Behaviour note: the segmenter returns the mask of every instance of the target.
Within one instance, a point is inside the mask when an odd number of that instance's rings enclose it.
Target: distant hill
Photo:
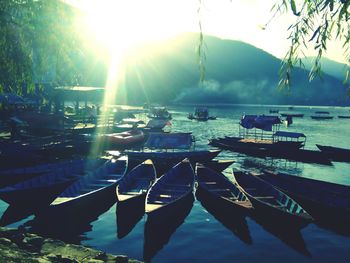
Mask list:
[[[346,70],[348,66],[345,64],[334,61],[327,58],[321,58],[321,71],[336,78],[342,81],[345,79]],[[302,60],[302,61],[305,67],[308,71],[310,71],[313,65],[313,63],[315,59],[315,57],[307,57],[303,59]]]
[[[239,41],[225,40],[210,36],[205,36],[206,56],[205,66],[206,70],[204,84],[198,85],[199,73],[197,57],[195,50],[199,42],[198,34],[187,33],[163,42],[141,47],[132,55],[127,58],[127,64],[123,78],[125,82],[118,90],[118,102],[129,103],[157,102],[164,103],[178,102],[189,103],[240,103],[275,104],[324,105],[348,105],[347,91],[340,80],[330,75],[325,75],[323,80],[317,79],[311,82],[308,81],[308,71],[297,67],[293,73],[292,90],[277,90],[281,60],[266,52],[251,45]]]

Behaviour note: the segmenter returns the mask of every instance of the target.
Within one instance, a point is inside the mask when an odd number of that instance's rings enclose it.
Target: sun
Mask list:
[[[123,53],[127,50],[136,46],[144,43],[162,40],[172,37],[182,32],[188,31],[197,26],[195,17],[196,11],[195,12],[196,5],[193,5],[193,1],[188,2],[181,0],[176,1],[162,0],[65,0],[82,11],[82,15],[80,23],[80,27],[89,37],[108,49],[112,53]]]

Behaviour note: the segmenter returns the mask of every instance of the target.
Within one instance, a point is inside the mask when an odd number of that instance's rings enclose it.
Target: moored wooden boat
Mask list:
[[[197,191],[202,191],[206,193],[211,197],[209,198],[216,200],[218,203],[228,207],[232,206],[242,210],[248,209],[252,209],[252,204],[248,198],[238,186],[229,180],[226,176],[207,167],[202,164],[197,163],[196,168],[196,177],[198,185]]]
[[[119,202],[126,201],[133,198],[145,198],[147,192],[156,178],[156,171],[153,162],[150,160],[146,160],[134,168],[128,173],[124,176],[122,178],[116,188],[116,192],[117,198]]]
[[[335,116],[323,115],[311,115],[312,120],[313,119],[320,120],[327,120],[335,118],[333,117]]]
[[[54,171],[11,185],[5,187],[0,189],[0,199],[1,199],[11,205],[20,206],[32,207],[33,206],[39,207],[50,204],[51,201],[62,191],[68,186],[78,179],[78,175],[72,174],[69,170],[63,171]]]
[[[62,192],[53,200],[49,206],[43,213],[46,216],[59,214],[62,210],[69,209],[74,212],[77,209],[84,207],[88,208],[91,203],[108,198],[114,199],[116,202],[115,191],[116,185],[120,179],[126,172],[128,159],[125,155],[116,160],[112,158],[108,160],[102,165],[94,170],[89,172],[80,179],[71,185]]]
[[[234,172],[234,176],[238,185],[242,187],[244,192],[248,197],[252,203],[257,213],[269,219],[267,220],[275,221],[284,224],[291,224],[299,226],[304,226],[314,219],[295,201],[290,197],[269,183],[249,173],[243,172]]]
[[[328,146],[317,144],[315,145],[325,154],[331,159],[335,161],[339,161],[350,162],[350,149],[337,147],[332,146]]]
[[[225,143],[218,139],[211,139],[209,142],[210,145],[217,147],[224,150],[229,150],[235,152],[239,152],[248,155],[261,158],[270,157],[282,159],[286,159],[296,161],[308,163],[315,163],[327,165],[332,165],[330,158],[322,152],[317,150],[318,151],[306,149],[292,149],[284,150],[280,148],[272,148],[268,149],[264,148],[242,147],[235,145]]]
[[[350,220],[350,186],[344,185],[297,176],[295,176],[283,173],[274,173],[266,170],[264,173],[257,175],[262,179],[268,182],[291,196],[307,209],[315,219],[323,221],[329,221],[340,222],[348,224],[348,220]]]
[[[146,198],[145,211],[148,215],[154,215],[159,214],[163,211],[165,215],[167,212],[171,212],[171,207],[181,203],[180,201],[191,195],[193,196],[194,178],[194,172],[190,162],[188,159],[184,159],[176,165],[154,182],[147,194]]]
[[[280,114],[282,115],[280,116],[285,117],[289,117],[287,116],[292,117],[297,117],[301,118],[304,117],[304,114],[300,113],[290,113],[284,112]]]
[[[305,144],[305,140],[297,140],[301,137],[305,139],[305,135],[298,133],[288,133],[296,136],[292,137],[288,137],[290,140],[274,140],[276,139],[266,140],[268,139],[262,140],[246,139],[238,137],[228,137],[215,139],[218,141],[231,146],[239,149],[252,148],[256,148],[272,150],[293,150],[302,148]],[[278,134],[282,134],[282,132],[275,132]],[[296,139],[295,141],[291,138]],[[281,135],[277,135],[278,137]]]
[[[209,116],[209,112],[208,108],[204,107],[198,107],[200,108],[196,108],[194,114],[193,113],[189,113],[188,115],[188,119],[200,121],[216,120],[216,116]]]
[[[330,112],[328,111],[315,111],[315,114],[330,114]]]
[[[101,163],[101,159],[96,159],[76,158],[76,159],[61,161],[30,166],[20,168],[10,169],[0,171],[0,187],[2,187],[13,184],[39,176],[56,171],[70,171],[70,173],[82,173],[84,170],[89,169]]]
[[[350,119],[350,115],[338,115],[338,118],[345,119]]]

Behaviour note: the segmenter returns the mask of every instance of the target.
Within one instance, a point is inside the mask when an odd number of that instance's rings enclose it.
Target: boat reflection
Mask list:
[[[167,217],[163,216],[160,219],[156,217],[148,217],[145,225],[144,234],[144,246],[143,257],[146,262],[151,262],[151,260],[158,252],[161,249],[168,243],[171,236],[176,230],[184,221],[190,212],[193,206],[194,198],[193,194],[183,202],[181,206],[176,207],[176,210],[173,210],[173,213],[167,215]]]
[[[128,235],[132,230],[135,226],[141,219],[145,213],[145,198],[143,195],[143,198],[133,198],[123,202],[117,202],[116,209],[116,215],[117,233],[117,237],[120,239]]]
[[[13,205],[9,205],[2,215],[0,219],[0,226],[6,226],[17,222],[27,218],[35,213],[35,211],[33,208],[20,206]]]
[[[249,245],[253,243],[252,240],[246,219],[246,213],[231,205],[230,207],[226,206],[219,206],[220,202],[212,202],[215,200],[210,200],[209,196],[207,196],[204,192],[197,189],[196,194],[197,200],[199,200],[204,208],[243,242]]]
[[[267,218],[262,215],[258,215],[258,214],[253,212],[251,215],[252,219],[257,223],[262,226],[265,230],[271,234],[276,237],[291,248],[303,255],[310,257],[311,255],[307,248],[306,244],[304,240],[300,231],[304,227],[291,224],[283,224],[283,222],[277,223],[279,222],[267,220]]]
[[[84,205],[80,206],[74,206],[74,209],[59,209],[60,215],[56,213],[51,214],[44,211],[39,214],[32,220],[25,223],[25,227],[31,232],[47,237],[59,239],[65,242],[76,244],[80,244],[82,240],[86,240],[84,233],[91,231],[92,227],[91,223],[97,220],[99,216],[109,210],[115,203],[116,199],[111,198],[107,198],[102,201],[89,203],[88,208]]]
[[[315,221],[316,225],[323,229],[331,231],[339,235],[350,237],[350,227],[349,223],[345,223],[340,221],[328,221],[322,220],[324,221]]]

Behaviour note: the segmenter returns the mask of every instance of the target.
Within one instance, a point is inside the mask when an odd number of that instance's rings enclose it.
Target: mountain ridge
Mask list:
[[[349,104],[347,90],[340,80],[333,76],[324,73],[323,79],[317,78],[309,83],[308,77],[309,71],[298,67],[294,68],[292,75],[292,88],[280,90],[277,88],[280,77],[278,73],[281,66],[281,60],[263,50],[241,41],[222,39],[212,36],[204,36],[205,72],[205,82],[200,82],[199,58],[196,49],[200,43],[198,33],[186,33],[164,41],[141,46],[129,53],[125,59],[125,67],[123,76],[123,83],[118,86],[118,94],[116,103],[135,104],[150,102],[169,104],[174,103],[202,103],[257,104],[318,105],[335,105],[344,106]]]

